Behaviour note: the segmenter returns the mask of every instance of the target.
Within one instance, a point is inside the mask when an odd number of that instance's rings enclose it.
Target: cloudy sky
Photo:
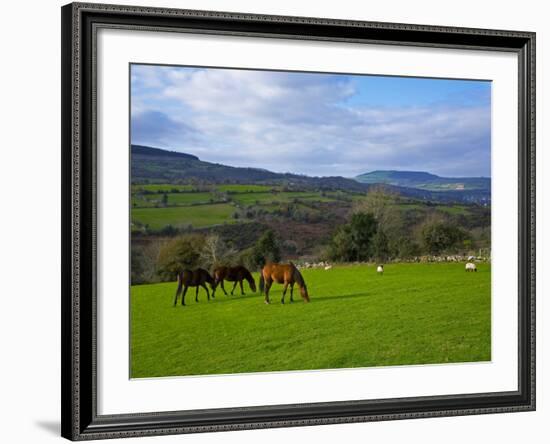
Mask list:
[[[336,175],[350,177],[366,172],[383,169],[425,171],[445,176],[490,176],[491,126],[491,82],[353,75],[306,73],[140,65],[131,65],[131,140],[133,144],[140,144],[194,154],[203,160],[229,165],[264,168],[275,172],[289,172],[318,176]]]

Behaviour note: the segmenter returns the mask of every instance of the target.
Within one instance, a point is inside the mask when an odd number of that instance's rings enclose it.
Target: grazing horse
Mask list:
[[[282,296],[281,303],[284,304],[284,299],[288,287],[290,284],[290,302],[293,302],[293,292],[294,284],[298,284],[301,295],[305,302],[309,302],[309,297],[306,284],[301,274],[294,264],[291,261],[289,264],[267,263],[262,269],[260,275],[260,284],[259,282],[260,291],[264,292],[265,288],[265,303],[269,305],[269,291],[273,282],[284,284],[284,288]]]
[[[214,279],[206,270],[199,268],[192,271],[190,270],[184,270],[178,273],[178,286],[174,302],[174,306],[176,306],[178,297],[182,292],[183,287],[183,292],[181,302],[182,306],[185,305],[185,297],[188,287],[196,287],[196,294],[195,301],[198,302],[198,293],[199,287],[204,288],[207,294],[208,300],[210,300],[210,295],[207,287],[204,283],[209,283],[213,292],[212,296],[213,298],[216,286]]]
[[[233,289],[230,291],[232,296],[238,282],[240,284],[241,294],[244,295],[243,280],[247,280],[251,290],[256,293],[256,284],[249,270],[242,266],[229,267],[223,266],[215,269],[213,273],[216,287],[220,285],[226,297],[227,293],[224,287],[224,280],[234,282]]]

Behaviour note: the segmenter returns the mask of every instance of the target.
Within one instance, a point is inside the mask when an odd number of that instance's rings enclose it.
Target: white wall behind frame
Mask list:
[[[3,203],[0,224],[2,307],[0,311],[2,358],[0,385],[3,441],[13,443],[36,443],[63,442],[59,436],[59,291],[59,194],[59,56],[60,6],[66,2],[55,0],[7,2],[3,6],[4,21],[0,29],[2,45],[2,69],[0,73],[1,114],[3,118],[0,176]],[[248,0],[162,0],[116,0],[116,3],[277,14],[312,16],[537,31],[537,84],[538,199],[538,371],[538,412],[330,426],[131,439],[118,442],[279,444],[283,442],[356,443],[370,442],[447,443],[483,442],[514,443],[546,443],[550,413],[550,390],[546,382],[549,330],[541,321],[549,317],[548,306],[543,299],[548,282],[545,272],[550,244],[542,229],[549,219],[549,206],[542,198],[550,194],[549,182],[541,173],[550,168],[549,157],[541,150],[548,135],[545,125],[550,96],[543,74],[548,64],[550,38],[547,30],[550,19],[545,2],[489,1],[466,0],[455,2],[399,0],[367,3],[350,0],[323,2],[316,1],[266,0],[259,2]],[[31,286],[31,276],[40,284],[39,288]]]

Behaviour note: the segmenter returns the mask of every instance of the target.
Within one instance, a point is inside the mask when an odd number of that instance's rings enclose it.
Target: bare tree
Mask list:
[[[226,265],[230,264],[237,253],[235,249],[231,247],[217,235],[210,235],[205,238],[203,246],[200,252],[200,261],[203,266],[209,268],[221,265]]]
[[[366,197],[358,201],[354,206],[354,213],[371,213],[381,226],[387,226],[394,225],[400,221],[399,209],[395,206],[399,197],[397,194],[381,187],[372,187],[368,192]]]
[[[395,256],[401,254],[401,248],[406,228],[404,223],[403,214],[399,207],[398,203],[400,198],[399,195],[383,187],[372,187],[368,192],[366,197],[355,204],[353,210],[355,214],[360,213],[367,213],[373,215],[378,224],[378,234],[377,238],[380,252],[379,256]]]

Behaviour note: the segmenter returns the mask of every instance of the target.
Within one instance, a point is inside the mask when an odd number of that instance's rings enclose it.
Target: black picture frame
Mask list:
[[[461,28],[314,18],[276,16],[79,3],[73,3],[62,7],[62,79],[62,332],[62,437],[78,440],[309,425],[524,411],[535,410],[535,33],[529,32]],[[99,27],[191,32],[362,43],[369,43],[512,52],[517,55],[519,70],[519,123],[518,146],[519,172],[518,195],[519,200],[518,337],[518,391],[336,402],[112,415],[97,415],[96,346],[96,154],[95,45],[96,31]]]

